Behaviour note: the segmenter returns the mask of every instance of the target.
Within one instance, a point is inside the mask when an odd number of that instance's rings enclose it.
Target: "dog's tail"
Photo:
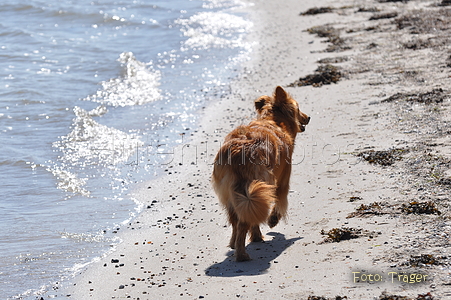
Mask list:
[[[234,204],[235,212],[240,220],[245,220],[247,224],[253,225],[263,223],[267,221],[271,206],[276,200],[276,186],[268,184],[262,181],[254,180],[244,188],[244,193],[238,190],[235,191]]]

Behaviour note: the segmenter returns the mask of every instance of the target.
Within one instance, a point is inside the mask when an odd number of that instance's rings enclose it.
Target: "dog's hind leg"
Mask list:
[[[245,245],[246,237],[247,233],[250,228],[250,225],[246,223],[240,222],[238,222],[237,227],[237,231],[235,244],[236,248],[235,251],[236,261],[240,262],[241,261],[246,261],[250,260],[250,256],[246,253],[245,249]]]
[[[237,231],[238,219],[234,209],[232,206],[229,206],[227,210],[229,221],[232,226],[232,234],[229,245],[230,248],[235,249],[236,247],[236,241]]]
[[[280,219],[286,216],[288,205],[289,181],[290,180],[291,166],[288,166],[285,174],[278,183],[278,186],[276,192],[277,200],[272,210],[267,222],[270,228],[272,228],[277,225]]]
[[[250,235],[251,233],[251,239],[249,239],[253,242],[262,242],[263,240],[263,236],[260,230],[260,226],[258,225],[253,225],[251,228]]]

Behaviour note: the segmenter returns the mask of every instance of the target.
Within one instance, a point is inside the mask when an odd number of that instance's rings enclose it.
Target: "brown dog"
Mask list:
[[[245,250],[245,241],[248,230],[252,242],[264,241],[258,224],[266,222],[272,229],[286,213],[288,204],[287,199],[291,169],[291,159],[294,147],[294,142],[298,132],[303,132],[310,118],[299,110],[298,103],[287,94],[284,89],[278,86],[273,96],[262,96],[255,101],[255,106],[257,113],[257,120],[252,121],[247,125],[240,126],[226,136],[224,144],[220,149],[215,159],[212,182],[221,204],[225,207],[233,230],[229,246],[235,250],[236,261],[245,261],[251,259]]]

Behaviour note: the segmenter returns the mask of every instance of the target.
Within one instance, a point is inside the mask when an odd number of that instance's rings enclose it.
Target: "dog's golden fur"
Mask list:
[[[227,135],[224,143],[216,156],[212,178],[212,183],[221,203],[226,209],[233,231],[229,246],[235,250],[236,261],[245,261],[251,259],[245,250],[245,241],[248,230],[252,242],[264,241],[258,224],[266,223],[272,228],[286,215],[288,203],[287,199],[291,169],[291,160],[296,136],[298,132],[303,132],[310,118],[299,110],[298,103],[278,85],[273,96],[262,96],[255,101],[255,106],[257,113],[257,119],[252,121],[247,125],[240,126]]]

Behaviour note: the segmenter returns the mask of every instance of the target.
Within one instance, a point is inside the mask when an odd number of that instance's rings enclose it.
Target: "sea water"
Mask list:
[[[226,93],[238,63],[248,55],[251,46],[245,42],[245,34],[252,25],[240,11],[244,4],[237,0],[44,0],[3,0],[0,4],[0,172],[1,176],[0,217],[0,294],[3,299],[33,299],[50,296],[54,283],[69,279],[79,267],[106,253],[118,242],[114,234],[143,208],[141,204],[128,193],[133,185],[160,175],[160,164],[168,158],[164,155],[194,130],[202,107]]]

